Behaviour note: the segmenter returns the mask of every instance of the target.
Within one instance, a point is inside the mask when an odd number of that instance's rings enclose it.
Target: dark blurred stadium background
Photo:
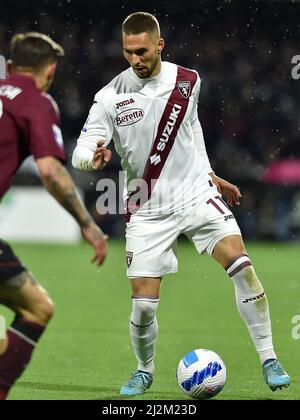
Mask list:
[[[296,1],[155,1],[63,0],[58,2],[48,0],[32,1],[0,0],[0,53],[9,58],[8,44],[11,36],[18,31],[37,30],[48,34],[63,45],[66,51],[66,57],[58,72],[56,80],[51,92],[61,108],[65,144],[70,158],[95,93],[118,73],[127,67],[122,55],[120,27],[123,19],[133,11],[144,10],[155,14],[161,23],[162,34],[166,41],[163,59],[198,70],[202,79],[199,113],[210,158],[217,174],[235,183],[241,188],[244,198],[241,206],[235,213],[247,239],[300,240],[300,137],[300,81],[292,78],[292,57],[300,54],[300,3]],[[110,235],[122,236],[124,224],[122,216],[99,216],[94,208],[98,194],[95,186],[99,176],[78,173],[71,168],[69,159],[69,167],[78,184],[85,190],[86,202],[97,220]],[[118,156],[114,154],[113,161],[100,176],[116,178],[120,169]],[[17,184],[36,182],[35,178],[23,173],[17,177]]]

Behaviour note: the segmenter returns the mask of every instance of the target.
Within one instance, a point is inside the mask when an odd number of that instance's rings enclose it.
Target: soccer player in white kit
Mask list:
[[[87,121],[78,140],[72,161],[75,168],[83,170],[98,170],[103,168],[111,158],[111,151],[105,148],[113,138],[126,178],[124,194],[126,205],[126,258],[132,290],[132,313],[130,319],[130,334],[138,364],[137,369],[121,389],[121,395],[133,396],[144,393],[151,385],[153,380],[155,351],[158,329],[156,316],[162,279],[165,274],[177,272],[176,241],[179,235],[183,233],[194,243],[200,254],[205,252],[212,256],[224,267],[234,284],[238,310],[248,329],[260,358],[266,383],[273,390],[290,385],[290,379],[278,361],[273,347],[270,316],[267,298],[254,270],[243,243],[240,230],[232,213],[221,197],[226,196],[228,206],[239,205],[241,194],[237,187],[215,175],[210,165],[197,112],[197,105],[200,88],[200,79],[197,72],[161,60],[161,54],[164,44],[157,19],[149,13],[138,12],[126,17],[122,27],[124,55],[131,67],[117,76],[107,85],[97,93]]]

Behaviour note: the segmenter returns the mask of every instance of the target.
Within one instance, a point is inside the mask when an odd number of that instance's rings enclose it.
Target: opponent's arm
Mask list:
[[[82,235],[87,242],[93,247],[95,253],[92,261],[98,265],[102,265],[107,253],[107,246],[106,242],[108,238],[99,228],[95,223],[85,207],[76,191],[75,185],[70,175],[60,161],[52,157],[46,157],[37,159],[36,161],[44,186],[55,199],[74,217],[81,229]]]

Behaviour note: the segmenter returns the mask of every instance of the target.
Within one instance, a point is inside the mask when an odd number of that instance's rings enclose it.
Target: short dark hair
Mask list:
[[[28,32],[26,33],[18,33],[11,39],[10,51],[13,68],[24,68],[36,71],[40,70],[46,65],[56,62],[59,58],[64,56],[64,49],[50,38],[47,35],[36,32]]]
[[[139,34],[145,32],[155,33],[160,37],[160,27],[158,22],[155,16],[149,13],[145,12],[135,12],[128,16],[124,21],[122,27],[122,31],[127,35],[134,35]]]

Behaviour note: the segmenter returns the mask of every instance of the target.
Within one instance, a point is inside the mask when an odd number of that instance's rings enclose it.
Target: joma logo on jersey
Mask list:
[[[182,108],[179,104],[174,104],[172,111],[170,115],[167,123],[164,129],[161,137],[159,142],[157,146],[157,150],[162,152],[165,148],[171,134],[173,130]],[[159,164],[161,161],[160,155],[155,153],[155,154],[150,157],[150,162],[155,165]]]
[[[141,120],[144,116],[144,112],[142,109],[134,108],[135,109],[130,109],[123,112],[117,115],[114,121],[115,125],[120,126],[126,126],[134,124]]]
[[[135,103],[134,99],[130,98],[129,100],[125,100],[116,104],[116,108],[117,110],[122,107],[129,105],[133,103]]]
[[[202,384],[205,379],[209,377],[213,377],[217,375],[218,372],[222,370],[222,366],[217,362],[213,362],[215,363],[209,363],[206,368],[200,371],[196,371],[191,378],[181,383],[181,385],[186,391],[190,391],[195,385],[199,385]]]

